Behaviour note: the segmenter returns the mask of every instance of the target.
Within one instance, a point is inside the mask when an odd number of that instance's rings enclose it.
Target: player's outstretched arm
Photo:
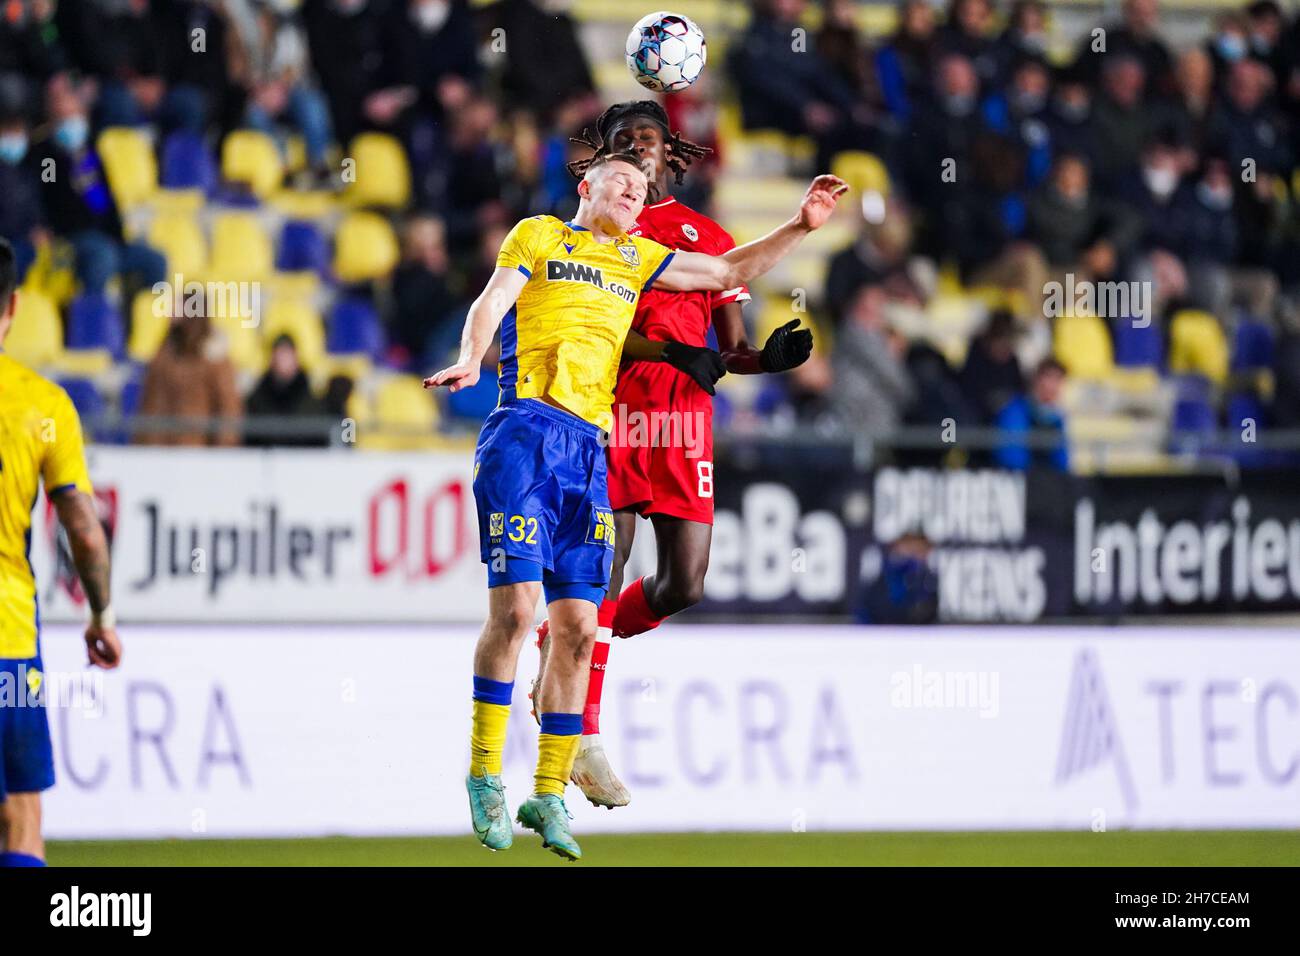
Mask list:
[[[689,376],[708,394],[715,395],[715,383],[726,373],[726,368],[720,355],[710,348],[693,346],[674,341],[662,341],[650,340],[636,331],[629,331],[624,343],[622,354],[624,358],[636,361],[666,362]]]
[[[452,393],[471,386],[478,382],[482,359],[505,315],[514,305],[529,278],[517,269],[497,267],[480,295],[470,307],[462,336],[460,353],[456,364],[443,369],[423,381],[425,388],[447,386]]]
[[[733,249],[718,257],[679,251],[656,281],[656,287],[671,291],[724,291],[747,283],[770,270],[778,261],[794,249],[807,234],[825,224],[839,199],[848,189],[847,183],[837,177],[825,173],[815,178],[806,192],[797,215],[764,237]]]
[[[115,668],[120,663],[122,652],[110,606],[110,556],[108,544],[91,496],[72,486],[56,492],[52,497],[58,518],[66,533],[76,570],[93,616],[84,635],[91,664],[107,669]]]

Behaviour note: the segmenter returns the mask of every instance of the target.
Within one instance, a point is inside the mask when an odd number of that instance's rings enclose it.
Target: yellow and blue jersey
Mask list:
[[[674,252],[652,240],[624,234],[602,244],[587,229],[546,215],[521,220],[505,238],[497,259],[498,267],[517,269],[529,279],[502,324],[499,381],[503,399],[545,398],[589,423],[608,430],[623,343],[632,323],[640,293],[651,286],[671,260]]]
[[[29,559],[32,515],[42,483],[48,495],[72,486],[88,494],[93,494],[86,467],[80,422],[75,408],[64,390],[6,356],[0,353],[0,659],[31,659],[37,657],[39,618],[36,584]]]

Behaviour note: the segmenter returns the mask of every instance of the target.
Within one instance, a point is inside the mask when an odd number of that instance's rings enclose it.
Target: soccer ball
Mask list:
[[[685,16],[665,11],[660,11],[645,16],[634,26],[627,39],[625,50],[629,69],[638,83],[654,92],[679,92],[685,90],[698,78],[706,62],[707,53],[705,37],[697,25]]]

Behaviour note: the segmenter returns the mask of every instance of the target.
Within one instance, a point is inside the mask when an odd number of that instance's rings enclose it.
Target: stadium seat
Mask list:
[[[376,386],[370,422],[359,429],[359,446],[381,450],[406,450],[426,448],[435,443],[435,431],[438,420],[437,407],[431,392],[423,388],[421,378],[411,375],[398,375],[385,378]]]
[[[282,160],[277,145],[269,135],[255,130],[243,129],[231,132],[226,138],[222,146],[222,177],[229,182],[243,184],[259,199],[266,199],[281,185],[284,176]]]
[[[359,298],[342,298],[335,304],[330,317],[327,341],[327,351],[333,355],[345,355],[358,354],[376,358],[383,354],[384,336],[378,315],[369,301]]]
[[[261,328],[261,334],[265,349],[268,354],[275,338],[282,334],[287,334],[294,340],[302,367],[309,375],[323,365],[325,354],[325,344],[323,324],[320,315],[309,302],[280,299],[267,306]]]
[[[103,130],[97,141],[97,149],[115,201],[119,209],[126,212],[148,201],[156,192],[158,185],[158,172],[153,147],[148,138],[138,130],[126,127],[114,127]]]
[[[123,321],[118,309],[105,295],[85,293],[73,299],[69,306],[66,342],[68,351],[102,351],[114,358],[122,358],[125,353]]]
[[[181,213],[166,213],[155,217],[149,228],[148,243],[166,256],[168,268],[168,281],[175,282],[175,276],[179,274],[183,281],[196,281],[203,275],[208,259],[207,243],[197,220],[192,216]]]
[[[249,281],[263,278],[273,271],[272,242],[257,214],[247,212],[230,212],[217,215],[212,223],[212,253],[209,272],[212,277],[221,281],[240,280]]]
[[[372,212],[358,211],[349,214],[340,225],[335,236],[334,270],[339,280],[346,283],[366,282],[386,277],[396,266],[400,258],[398,240],[386,218]]]
[[[346,158],[355,161],[355,179],[344,192],[344,199],[349,205],[398,210],[405,208],[410,201],[411,177],[406,155],[401,143],[392,136],[372,132],[359,134],[352,141]]]
[[[63,349],[63,328],[55,302],[41,292],[24,288],[19,292],[16,312],[9,333],[4,342],[4,350],[20,363],[38,369],[49,365],[58,359]]]
[[[1053,354],[1073,377],[1087,379],[1103,379],[1109,376],[1114,366],[1110,334],[1104,321],[1099,317],[1088,315],[1062,315],[1055,319],[1053,332],[1054,338]]]
[[[191,132],[179,131],[169,135],[164,143],[162,156],[161,184],[164,188],[176,190],[199,190],[206,194],[212,193],[218,185],[219,175],[215,160],[207,148],[202,136]]]
[[[148,363],[156,354],[171,325],[170,307],[159,315],[155,313],[156,297],[147,289],[136,294],[132,304],[130,332],[127,345],[127,355],[131,360],[142,363]]]
[[[890,183],[887,170],[879,158],[873,154],[861,151],[847,151],[837,154],[832,162],[831,172],[848,183],[854,195],[861,199],[865,194],[873,192],[886,197],[890,194]]]
[[[313,222],[291,220],[284,223],[281,234],[275,264],[277,270],[286,272],[309,271],[324,275],[328,270],[330,265],[328,244],[320,229]]]
[[[498,377],[495,369],[484,369],[478,382],[474,386],[446,395],[447,409],[452,416],[469,421],[483,421],[498,403],[499,397]]]
[[[1163,361],[1163,353],[1164,347],[1161,327],[1154,320],[1143,327],[1135,326],[1133,322],[1127,319],[1118,319],[1111,324],[1114,340],[1115,364],[1124,368],[1160,367]]]
[[[83,427],[100,417],[105,411],[106,403],[94,381],[88,378],[74,377],[59,377],[58,383],[68,395],[82,420]]]
[[[1183,310],[1174,315],[1170,325],[1170,343],[1169,368],[1172,373],[1200,373],[1216,384],[1221,384],[1226,380],[1229,368],[1229,350],[1222,327],[1214,315],[1203,311]]]
[[[1231,360],[1231,370],[1236,371],[1270,368],[1274,365],[1274,341],[1271,329],[1264,323],[1251,319],[1242,319],[1238,324],[1235,332]]]
[[[305,190],[282,189],[274,193],[269,200],[269,205],[278,213],[287,219],[306,220],[316,221],[326,219],[334,214],[338,205],[334,194],[328,191],[320,190],[313,191]]]

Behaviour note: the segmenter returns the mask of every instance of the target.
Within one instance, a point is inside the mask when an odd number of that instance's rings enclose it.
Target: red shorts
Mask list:
[[[642,515],[662,514],[709,524],[713,523],[713,463],[712,398],[683,373],[665,363],[635,362],[623,369],[615,391],[614,428],[610,435],[608,485],[610,504],[614,510],[631,509]]]

